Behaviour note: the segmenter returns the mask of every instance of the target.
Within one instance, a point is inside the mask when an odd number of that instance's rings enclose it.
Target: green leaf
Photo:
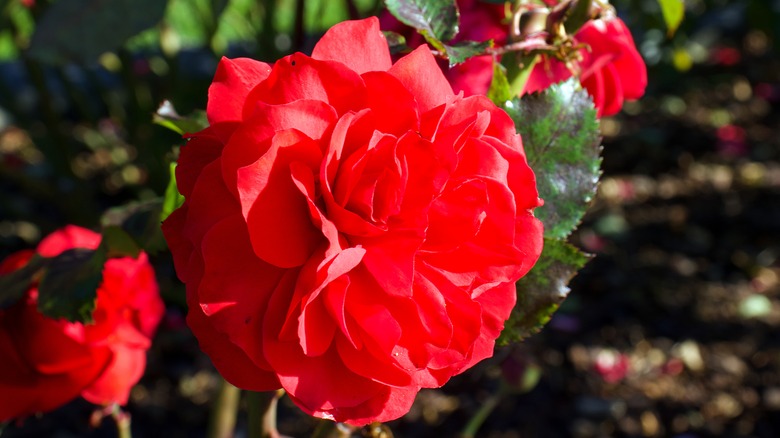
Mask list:
[[[141,249],[136,241],[125,231],[120,227],[115,225],[111,225],[103,228],[101,244],[107,252],[108,258],[119,257],[130,257],[137,258],[141,251]]]
[[[403,52],[409,49],[406,42],[406,38],[402,35],[398,33],[390,31],[381,31],[384,35],[388,45],[391,55],[395,55],[399,53]]]
[[[12,272],[0,275],[0,309],[8,308],[21,299],[29,288],[35,277],[46,265],[49,259],[40,256],[35,253],[24,266]]]
[[[504,107],[507,101],[511,100],[513,96],[510,90],[510,85],[507,78],[505,67],[495,60],[493,60],[493,74],[490,86],[487,93],[487,97],[495,104],[500,107]]]
[[[102,272],[104,264],[108,258],[105,246],[101,244],[97,250],[79,249],[68,250],[51,259],[40,281],[38,288],[38,308],[41,313],[52,318],[64,318],[69,321],[89,323],[93,321],[92,314],[96,305],[97,290],[103,279]]]
[[[542,92],[523,96],[508,102],[505,108],[512,118],[522,138],[528,161],[536,176],[539,193],[544,202],[543,206],[535,210],[535,214],[544,224],[546,237],[563,239],[568,236],[578,225],[596,192],[600,174],[600,136],[596,111],[589,95],[581,88],[577,79],[573,78],[565,82],[553,85]]]
[[[103,215],[101,222],[104,227],[116,226],[126,233],[139,248],[149,253],[153,254],[166,248],[166,244],[160,226],[163,203],[163,198],[156,198],[145,202],[133,203],[123,206],[110,209]]]
[[[452,67],[463,62],[472,57],[485,54],[485,49],[492,47],[493,43],[492,39],[484,42],[468,41],[460,42],[454,45],[444,45],[446,55],[447,55],[450,67]]]
[[[185,199],[179,192],[177,187],[177,183],[175,175],[175,171],[177,163],[170,163],[169,171],[170,175],[168,185],[165,192],[160,218],[160,222],[164,221],[171,213],[182,205]]]
[[[162,19],[167,4],[166,0],[59,0],[50,4],[41,17],[31,39],[29,52],[32,57],[42,62],[57,64],[62,64],[72,61],[88,63],[94,61],[105,52],[114,50],[122,46],[127,39],[153,26]]]
[[[459,29],[458,25],[459,13],[455,0],[384,0],[387,8],[399,21],[416,29],[438,49],[441,47],[436,42],[446,42],[455,37]]]
[[[685,6],[683,0],[658,0],[667,29],[667,34],[670,38],[676,31],[684,18]]]
[[[169,129],[181,135],[189,133],[194,133],[200,131],[208,126],[208,122],[205,111],[199,110],[194,112],[188,116],[183,116],[179,115],[170,101],[164,100],[159,107],[153,117],[153,123]]]
[[[578,270],[586,264],[590,256],[583,253],[575,247],[561,240],[545,238],[543,251],[537,263],[527,275],[519,280],[516,285],[517,295],[517,303],[497,342],[500,346],[522,340],[538,332],[549,320],[569,293],[568,283]]]

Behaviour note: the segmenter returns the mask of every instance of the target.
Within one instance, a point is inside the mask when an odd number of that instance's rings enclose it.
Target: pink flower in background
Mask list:
[[[92,324],[71,323],[46,317],[37,310],[37,286],[33,286],[20,301],[8,308],[0,310],[0,411],[0,421],[55,409],[80,395],[94,404],[127,403],[131,387],[142,377],[146,362],[146,350],[150,347],[151,339],[164,312],[153,270],[143,252],[137,259],[127,257],[111,259],[105,264],[102,283],[97,292],[97,301]],[[72,248],[95,249],[100,241],[100,234],[78,227],[68,226],[44,239],[37,248],[37,253],[45,257],[52,257]],[[23,251],[10,256],[0,264],[0,273],[12,272],[24,266],[33,255],[33,251]]]
[[[376,18],[337,24],[320,39],[311,57],[297,52],[270,65],[249,59],[222,59],[210,88],[207,109],[210,127],[192,135],[182,150],[175,176],[186,202],[163,223],[163,230],[174,257],[177,273],[187,286],[188,324],[221,374],[234,385],[251,390],[283,389],[308,414],[359,425],[398,418],[407,412],[421,387],[437,387],[493,353],[494,343],[516,301],[515,282],[533,266],[542,249],[542,227],[531,211],[540,204],[534,178],[512,120],[484,96],[456,97],[426,45],[393,63]]]

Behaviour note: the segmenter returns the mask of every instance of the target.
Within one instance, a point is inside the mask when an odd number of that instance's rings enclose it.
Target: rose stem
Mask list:
[[[262,392],[247,391],[247,401],[249,438],[281,438],[276,426],[277,404],[278,400],[283,393],[283,389],[278,391]]]
[[[476,433],[488,417],[508,392],[508,385],[502,385],[497,392],[489,396],[482,404],[478,411],[473,415],[460,434],[460,438],[471,438],[475,437]]]
[[[208,427],[206,438],[229,438],[233,436],[235,427],[240,396],[240,389],[221,379],[220,387],[218,391],[217,397],[212,407]]]
[[[115,422],[117,427],[118,437],[121,438],[132,438],[131,425],[131,418],[129,413],[123,411],[118,404],[114,404],[113,410],[111,415]]]

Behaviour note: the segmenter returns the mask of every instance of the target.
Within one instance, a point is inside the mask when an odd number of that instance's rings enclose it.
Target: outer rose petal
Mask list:
[[[340,22],[327,31],[315,46],[312,53],[312,59],[327,60],[342,62],[354,71],[361,74],[370,71],[387,71],[392,65],[390,55],[386,40],[380,30],[379,21],[375,16],[364,20]]]
[[[52,257],[57,255],[68,249],[76,248],[93,249],[97,248],[100,242],[100,235],[90,230],[71,225],[67,225],[58,232],[49,235],[40,242],[36,251],[39,254],[44,257]]]
[[[223,57],[218,66],[213,82],[209,89],[209,97],[207,107],[207,116],[210,124],[229,121],[236,121],[241,120],[244,100],[253,88],[267,77],[271,70],[270,65],[247,58],[230,59]]]
[[[95,379],[102,370],[109,359],[109,353],[106,349],[101,351],[102,357],[93,356],[93,360],[86,362],[86,367],[78,369],[78,372],[47,375],[37,373],[29,368],[28,363],[17,355],[17,347],[13,342],[9,333],[4,326],[3,317],[0,315],[0,355],[3,359],[0,364],[0,421],[4,421],[38,412],[44,412],[52,410],[77,397],[83,388]]]
[[[94,404],[109,404],[114,402],[124,405],[128,402],[131,387],[140,380],[144,372],[146,361],[146,349],[129,347],[124,345],[119,345],[113,348],[113,357],[105,371],[81,393],[84,398]]]
[[[278,389],[280,385],[278,379],[274,373],[259,369],[243,350],[231,342],[228,336],[217,331],[213,326],[201,308],[197,295],[191,292],[190,285],[194,285],[196,290],[201,278],[196,278],[188,281],[187,303],[188,307],[187,322],[197,339],[200,347],[211,359],[213,364],[224,378],[232,384],[244,389],[256,391],[268,391]],[[192,257],[187,269],[194,273],[203,271],[203,261],[198,253],[196,257]]]
[[[424,44],[402,58],[387,71],[400,80],[416,99],[420,113],[425,112],[445,102],[449,97],[454,95],[452,89],[437,64],[429,48]]]

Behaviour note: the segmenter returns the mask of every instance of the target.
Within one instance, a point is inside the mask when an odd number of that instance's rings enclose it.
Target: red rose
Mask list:
[[[138,258],[112,258],[105,264],[102,283],[97,292],[97,300],[93,324],[71,323],[46,317],[37,311],[37,287],[33,286],[19,302],[0,312],[0,421],[55,409],[80,395],[92,403],[101,404],[117,403],[126,405],[131,387],[142,377],[145,366],[145,355],[164,310],[152,268],[143,252]],[[46,257],[53,257],[66,250],[76,248],[95,249],[100,241],[100,236],[92,231],[69,225],[44,239],[37,248],[37,253]],[[20,268],[32,257],[33,251],[24,251],[11,256],[0,264],[0,273],[8,273]]]
[[[599,117],[616,114],[622,107],[624,100],[638,99],[643,95],[647,82],[647,73],[645,64],[637,50],[630,32],[622,21],[617,17],[588,21],[573,37],[575,43],[585,43],[588,47],[580,50],[581,61],[573,64],[573,70],[579,74],[580,81],[593,98]],[[475,0],[459,0],[458,4],[461,15],[461,30],[454,42],[469,40],[482,41],[492,39],[498,47],[507,43],[508,30],[510,25],[505,18],[504,6]],[[446,75],[456,92],[463,91],[467,96],[487,93],[492,80],[493,62],[490,54],[471,58],[465,62],[449,69],[442,63]],[[555,83],[569,79],[574,74],[564,63],[544,55],[534,68],[523,93],[529,93],[543,90]],[[424,43],[424,39],[400,23],[388,13],[383,18],[383,28],[406,34],[411,47]],[[558,4],[558,0],[545,0],[548,5]]]
[[[574,64],[574,70],[578,72],[580,81],[592,97],[597,108],[599,117],[616,114],[622,107],[624,100],[638,99],[643,95],[647,84],[647,71],[643,60],[637,50],[630,32],[621,19],[616,17],[588,21],[574,36],[575,43],[587,43],[588,49],[579,50],[582,60]],[[572,76],[572,72],[562,62],[544,56],[535,67],[526,85],[525,92],[534,92],[548,88],[551,84],[565,80]]]
[[[531,211],[540,204],[532,173],[511,119],[483,96],[456,97],[425,45],[393,64],[377,18],[336,24],[317,44],[311,57],[297,52],[270,65],[247,59],[222,59],[210,88],[207,112],[211,127],[195,134],[182,149],[176,177],[186,202],[162,224],[180,277],[186,284],[190,327],[219,371],[234,385],[251,390],[285,389],[295,403],[312,415],[357,424],[395,419],[407,412],[420,387],[437,387],[492,353],[495,341],[516,300],[514,283],[532,267],[542,248],[542,227]]]

